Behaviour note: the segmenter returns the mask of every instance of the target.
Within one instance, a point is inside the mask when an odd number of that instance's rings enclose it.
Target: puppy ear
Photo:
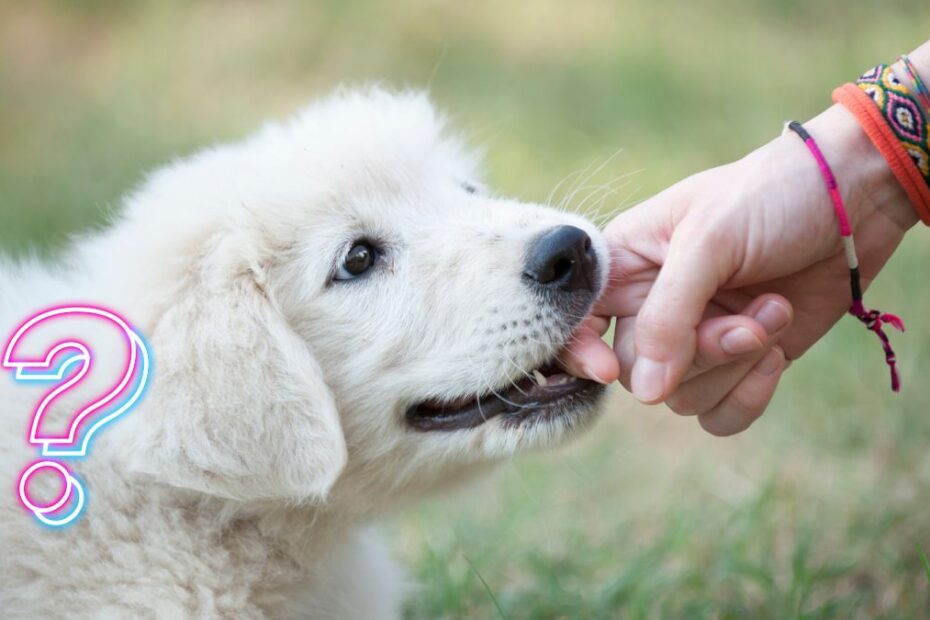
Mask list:
[[[265,294],[257,261],[239,260],[243,246],[229,238],[209,250],[196,269],[189,272],[149,334],[154,361],[152,383],[140,409],[127,417],[125,441],[130,468],[151,475],[168,484],[237,499],[279,498],[319,500],[326,495],[346,464],[346,448],[334,400],[306,343],[296,335]]]

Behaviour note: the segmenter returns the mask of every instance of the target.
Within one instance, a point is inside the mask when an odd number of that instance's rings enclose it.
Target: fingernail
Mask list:
[[[602,379],[590,366],[584,365],[581,370],[584,375],[590,379],[607,386],[608,382]]]
[[[781,368],[783,360],[783,356],[779,350],[772,349],[758,362],[754,368],[754,371],[764,375],[771,375]]]
[[[767,301],[763,305],[756,313],[754,317],[766,330],[769,335],[773,334],[784,328],[790,321],[791,315],[789,309],[782,304],[774,301]]]
[[[660,398],[663,393],[666,373],[666,364],[644,357],[639,357],[635,363],[631,375],[631,385],[634,396],[642,402],[652,402]]]
[[[724,333],[720,341],[720,345],[723,351],[731,355],[744,355],[758,350],[762,348],[763,344],[759,338],[749,329],[745,327],[736,327]]]

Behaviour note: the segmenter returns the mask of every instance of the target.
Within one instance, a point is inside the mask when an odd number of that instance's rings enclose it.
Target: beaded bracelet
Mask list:
[[[888,337],[883,328],[886,323],[903,332],[904,324],[900,317],[875,310],[867,310],[863,303],[863,295],[857,255],[851,225],[838,184],[832,170],[814,139],[798,121],[791,121],[785,126],[785,131],[791,130],[801,138],[816,161],[826,185],[838,222],[850,276],[852,303],[848,312],[859,320],[880,339],[885,355],[886,362],[890,369],[892,390],[897,393],[900,389],[900,380],[897,368],[897,360]]]
[[[886,160],[895,176],[901,184],[922,221],[930,226],[930,139],[928,135],[927,119],[918,102],[911,96],[910,91],[897,77],[889,65],[882,64],[872,68],[860,77],[856,85],[847,84],[834,90],[832,100],[841,104],[854,114],[867,135]]]

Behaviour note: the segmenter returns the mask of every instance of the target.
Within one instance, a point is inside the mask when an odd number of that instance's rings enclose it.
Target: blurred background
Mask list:
[[[807,119],[829,105],[830,89],[877,62],[889,60],[930,38],[930,13],[925,0],[669,0],[489,2],[361,1],[285,2],[0,1],[0,252],[17,256],[34,251],[53,256],[70,234],[94,226],[151,167],[219,140],[232,139],[348,81],[426,87],[475,143],[487,147],[487,175],[492,187],[528,200],[545,201],[562,178],[567,186],[599,168],[570,201],[575,208],[596,208],[605,216],[635,203],[684,176],[741,156],[776,135],[787,118]],[[413,618],[912,618],[930,614],[930,567],[921,565],[919,546],[930,551],[930,391],[923,376],[930,374],[930,236],[916,229],[869,294],[908,320],[909,338],[895,337],[905,386],[902,395],[891,395],[877,344],[850,318],[790,370],[768,414],[740,437],[717,439],[663,408],[640,407],[618,388],[609,411],[594,431],[562,450],[518,459],[489,482],[400,515],[389,523],[392,545],[418,583],[405,612]]]

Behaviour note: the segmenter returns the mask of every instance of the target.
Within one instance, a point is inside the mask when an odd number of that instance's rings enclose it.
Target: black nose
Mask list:
[[[591,246],[591,239],[584,231],[576,227],[567,225],[557,227],[545,232],[531,243],[528,249],[524,272],[524,276],[538,286],[570,292],[582,290],[595,291],[594,273],[597,263],[596,256]]]

